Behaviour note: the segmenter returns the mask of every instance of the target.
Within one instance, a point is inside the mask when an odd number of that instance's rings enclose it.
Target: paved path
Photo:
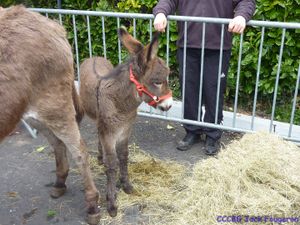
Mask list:
[[[66,225],[79,225],[84,224],[85,208],[83,188],[80,176],[75,172],[71,170],[67,182],[68,190],[64,196],[58,199],[53,199],[49,197],[49,192],[55,178],[55,163],[52,151],[44,137],[39,134],[37,139],[33,139],[21,124],[14,134],[6,138],[0,145],[0,225],[19,225],[23,224],[36,225],[45,225],[49,224]],[[184,136],[184,131],[180,124],[164,121],[146,118],[139,118],[135,124],[132,136],[130,142],[138,145],[142,149],[157,157],[164,159],[173,159],[186,164],[191,164],[206,157],[203,150],[203,143],[199,143],[187,152],[181,152],[176,150],[176,142]],[[96,155],[98,141],[96,127],[91,120],[85,118],[80,127],[82,135],[88,146],[90,154]],[[96,183],[98,188],[104,197],[106,178],[98,178]],[[223,140],[226,144],[233,137],[231,133],[226,133]],[[105,214],[105,200],[102,199],[101,211]],[[71,162],[71,167],[75,167]]]

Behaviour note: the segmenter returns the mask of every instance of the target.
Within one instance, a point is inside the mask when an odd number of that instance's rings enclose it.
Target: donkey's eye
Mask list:
[[[154,82],[153,85],[158,88],[161,88],[163,83],[161,82]]]

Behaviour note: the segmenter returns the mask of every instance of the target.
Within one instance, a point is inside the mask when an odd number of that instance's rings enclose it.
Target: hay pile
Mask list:
[[[128,167],[130,180],[134,187],[134,193],[130,195],[126,194],[122,191],[119,192],[117,197],[118,205],[118,214],[116,218],[111,218],[107,213],[105,207],[103,207],[103,216],[101,220],[101,224],[128,224],[123,221],[124,212],[129,208],[138,208],[143,216],[139,221],[143,220],[142,224],[166,224],[162,221],[167,213],[174,211],[174,194],[186,187],[182,183],[187,174],[187,167],[173,161],[169,161],[157,159],[142,151],[137,145],[134,144],[129,146],[130,154]],[[99,166],[96,157],[90,157],[90,165],[95,179],[101,179],[106,180],[103,166]]]
[[[135,193],[132,195],[128,195],[123,192],[119,195],[118,199],[119,205],[121,210],[134,205],[139,205],[144,214],[148,216],[147,221],[151,224],[155,224],[162,220],[165,213],[170,212],[174,210],[174,200],[173,198],[174,194],[183,189],[182,182],[186,175],[186,170],[187,168],[180,164],[170,161],[164,161],[154,158],[142,151],[134,144],[131,148],[131,154],[129,168],[129,173],[130,179],[135,189]]]
[[[174,162],[167,162],[155,159],[139,150],[136,146],[132,147],[130,155],[129,173],[133,184],[136,190],[135,194],[129,196],[120,191],[118,196],[119,212],[118,217],[113,221],[119,221],[122,225],[122,213],[130,206],[139,205],[142,215],[148,216],[147,224],[172,224],[176,225],[187,224],[197,224],[206,225],[220,224],[217,220],[218,216],[242,215],[268,217],[263,224],[279,224],[270,222],[270,218],[282,218],[299,217],[300,207],[300,151],[298,147],[291,143],[284,141],[275,135],[263,133],[247,134],[241,139],[233,142],[218,154],[217,158],[212,157],[198,162],[192,169]],[[109,223],[113,219],[106,217],[101,221]],[[296,224],[290,222],[280,224]],[[242,221],[242,224],[252,224],[248,223]],[[222,222],[222,224],[234,224],[230,223]]]
[[[169,224],[199,224],[204,225],[221,224],[216,221],[218,216],[244,215],[247,216],[266,216],[280,218],[295,217],[299,217],[300,205],[300,150],[294,144],[287,142],[276,136],[264,133],[246,134],[240,141],[236,141],[227,146],[226,149],[219,153],[218,158],[210,158],[196,164],[192,176],[186,179],[187,189],[176,196],[177,200],[177,213]],[[273,224],[267,217],[265,224]],[[246,219],[244,216],[242,221]],[[294,224],[290,222],[286,224]]]

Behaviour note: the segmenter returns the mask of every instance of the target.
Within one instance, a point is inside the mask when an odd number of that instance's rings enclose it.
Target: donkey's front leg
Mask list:
[[[101,141],[103,149],[103,160],[106,171],[107,181],[107,209],[110,216],[115,217],[117,214],[117,207],[116,202],[117,194],[116,183],[116,179],[118,164],[116,150],[115,145],[116,147],[116,142],[112,135],[102,134],[101,137]]]
[[[117,147],[117,153],[119,161],[120,173],[120,184],[125,193],[130,194],[133,192],[133,187],[130,182],[129,180],[128,171],[128,138],[130,137],[126,137],[125,139],[120,142],[119,143]]]

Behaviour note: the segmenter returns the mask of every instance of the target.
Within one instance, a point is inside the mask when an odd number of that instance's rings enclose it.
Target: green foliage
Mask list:
[[[85,58],[89,57],[88,29],[87,21],[89,18],[90,30],[90,34],[92,49],[92,55],[102,56],[106,53],[107,58],[109,58],[114,64],[118,64],[118,56],[117,52],[118,48],[117,27],[117,18],[103,18],[105,26],[105,32],[103,35],[102,27],[102,17],[97,17],[91,16],[87,18],[86,16],[75,16],[76,21],[77,35],[77,43],[78,45],[79,59],[81,63]],[[71,16],[67,15],[68,16],[64,16],[64,25],[68,31],[70,43],[75,47],[73,21]],[[64,8],[84,9],[88,9],[88,4],[82,1],[78,1],[78,5],[74,4],[72,0],[65,0],[63,4]],[[113,11],[107,1],[103,1],[96,3],[95,1],[92,5],[92,10],[97,11]],[[104,50],[103,38],[105,34],[105,44],[106,48]]]
[[[275,114],[275,118],[287,121],[290,116],[292,100],[294,94],[299,62],[300,44],[298,40],[300,30],[288,29],[286,30],[282,60],[280,67],[280,72],[278,75],[278,65],[281,42],[283,30],[276,28],[266,28],[265,31],[260,70],[259,76],[258,97],[259,101],[264,103],[261,105],[271,105],[273,98],[275,88],[276,76],[279,75],[279,83],[277,97],[277,104]],[[262,32],[262,28],[258,27],[248,27],[244,37],[241,68],[239,94],[239,98],[244,105],[251,104],[254,96],[255,87],[258,68],[259,51]],[[256,0],[257,6],[255,15],[253,19],[260,20],[286,22],[300,22],[300,1],[291,0],[285,1]],[[235,89],[238,64],[239,36],[234,36],[233,43],[231,65],[228,82],[228,98],[234,99]],[[299,118],[300,114],[298,109],[296,112],[296,123],[300,122]]]
[[[38,0],[1,0],[0,6],[4,7],[8,7],[12,5],[21,4],[22,4],[27,7],[32,7],[39,8],[43,7],[44,8],[56,8],[56,1]]]
[[[55,210],[49,209],[47,212],[47,219],[50,219],[56,216],[57,212]]]
[[[280,102],[280,103],[279,107],[275,108],[277,109],[276,111],[275,120],[287,122],[290,122],[290,120],[292,113],[292,101],[288,102]],[[295,109],[294,119],[293,123],[295,124],[299,124],[300,118],[300,114],[299,112],[300,108],[300,104],[298,104]],[[298,102],[300,102],[300,99],[298,99]]]

